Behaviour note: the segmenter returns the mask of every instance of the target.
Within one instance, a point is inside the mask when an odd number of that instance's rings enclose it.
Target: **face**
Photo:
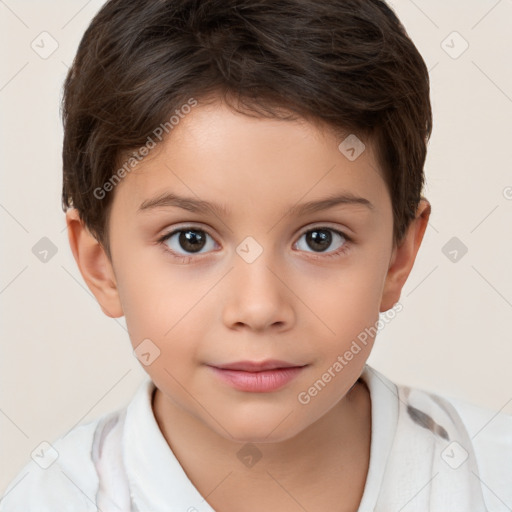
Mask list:
[[[223,437],[243,441],[276,441],[291,438],[330,411],[357,381],[374,343],[370,337],[355,350],[353,343],[366,328],[374,327],[383,308],[383,293],[394,250],[392,244],[393,217],[389,193],[370,146],[353,162],[337,148],[343,140],[309,122],[254,118],[237,113],[222,103],[194,108],[156,149],[117,185],[109,221],[113,274],[120,307],[124,314],[133,348],[146,354],[144,368],[172,408],[189,414]],[[212,369],[239,361],[281,360],[300,369],[261,374],[259,380],[252,375]],[[352,351],[350,360],[343,354]]]

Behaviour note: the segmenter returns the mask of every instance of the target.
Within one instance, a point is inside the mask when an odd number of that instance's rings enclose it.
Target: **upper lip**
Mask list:
[[[213,365],[217,368],[223,369],[238,370],[253,372],[282,368],[288,368],[293,367],[304,366],[306,365],[299,365],[279,360],[266,360],[261,362],[253,361],[241,361],[219,365]]]

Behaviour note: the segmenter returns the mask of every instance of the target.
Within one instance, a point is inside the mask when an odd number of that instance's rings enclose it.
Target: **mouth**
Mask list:
[[[302,367],[306,365],[287,362],[285,361],[272,359],[259,362],[255,361],[240,361],[231,363],[215,365],[209,365],[219,369],[228,370],[236,370],[248,372],[257,372],[270,370]]]
[[[272,360],[268,360],[263,362],[245,361],[213,366],[208,365],[217,377],[232,387],[241,391],[254,392],[270,392],[275,391],[283,387],[300,374],[307,365],[298,365],[284,361]]]

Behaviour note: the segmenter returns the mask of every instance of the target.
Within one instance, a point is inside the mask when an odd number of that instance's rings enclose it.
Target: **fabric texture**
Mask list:
[[[371,432],[370,464],[359,512],[427,512],[501,512],[512,510],[512,417],[424,391],[394,384],[381,373],[367,365],[360,377],[370,389],[372,421]],[[0,512],[58,512],[62,511],[141,512],[215,512],[189,479],[160,431],[151,407],[154,385],[149,378],[143,381],[128,406],[76,427],[51,444],[59,456],[46,470],[32,459],[19,473],[6,490],[0,502]]]

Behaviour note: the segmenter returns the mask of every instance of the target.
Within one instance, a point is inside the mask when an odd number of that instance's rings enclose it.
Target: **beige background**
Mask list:
[[[426,194],[434,209],[416,265],[402,293],[403,311],[381,331],[369,362],[394,381],[461,398],[497,411],[512,413],[512,338],[510,331],[512,316],[512,154],[511,150],[512,88],[512,0],[479,0],[461,1],[431,0],[395,0],[392,4],[425,59],[431,74],[434,127],[426,168],[427,180]],[[85,286],[69,250],[64,215],[60,207],[62,130],[59,115],[60,88],[84,30],[104,1],[37,1],[0,0],[0,28],[3,65],[0,69],[1,153],[0,223],[2,231],[2,263],[0,267],[0,304],[3,324],[0,360],[0,441],[1,457],[0,493],[26,462],[35,448],[44,440],[52,441],[81,421],[87,421],[127,403],[145,374],[131,350],[123,319],[107,319]],[[58,252],[43,264],[31,250],[44,236],[51,240]],[[469,251],[456,262],[450,261],[442,249],[455,236]],[[30,46],[35,39],[39,52],[51,50],[52,38],[59,44],[55,52],[44,60]],[[465,40],[470,46],[460,56]]]

